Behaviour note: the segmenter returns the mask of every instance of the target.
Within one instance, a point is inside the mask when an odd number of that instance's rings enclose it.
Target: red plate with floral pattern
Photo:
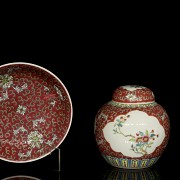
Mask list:
[[[44,68],[34,64],[17,62],[19,63],[11,63],[0,66],[0,159],[10,162],[21,163],[34,161],[45,157],[58,147],[63,141],[67,135],[71,125],[72,119],[72,103],[68,91],[60,79],[51,72]]]

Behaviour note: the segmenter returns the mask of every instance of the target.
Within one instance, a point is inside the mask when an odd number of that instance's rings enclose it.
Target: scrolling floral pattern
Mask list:
[[[68,131],[71,123],[71,102],[64,86],[53,76],[49,73],[38,67],[27,64],[11,64],[6,66],[2,66],[0,69],[0,159],[13,162],[25,162],[37,160],[47,155],[60,145]]]

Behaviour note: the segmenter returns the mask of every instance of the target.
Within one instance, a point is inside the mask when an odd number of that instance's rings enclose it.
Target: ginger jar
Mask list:
[[[134,85],[119,86],[113,93],[112,100],[103,105],[100,109],[96,115],[95,120],[94,132],[97,145],[102,155],[107,162],[111,165],[115,167],[123,168],[128,169],[137,169],[146,168],[151,166],[156,163],[162,154],[168,142],[170,133],[170,125],[169,118],[164,108],[156,102],[153,92],[148,88],[140,86]]]

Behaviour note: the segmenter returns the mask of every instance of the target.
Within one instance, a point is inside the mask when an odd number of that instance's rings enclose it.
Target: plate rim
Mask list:
[[[62,139],[59,143],[59,144],[54,147],[50,152],[46,153],[46,154],[34,159],[23,161],[19,161],[7,160],[6,158],[2,158],[0,155],[0,160],[3,160],[7,162],[18,163],[24,163],[33,162],[37,160],[39,160],[49,155],[56,149],[60,146],[65,139],[69,132],[71,127],[73,116],[73,110],[72,101],[69,93],[66,87],[62,81],[61,81],[59,77],[49,70],[39,65],[33,63],[23,62],[11,62],[13,63],[8,63],[0,65],[0,69],[7,66],[12,65],[27,65],[38,68],[46,72],[52,76],[61,84],[65,91],[68,97],[68,98],[70,105],[71,112],[70,115],[70,120],[68,128],[63,138]]]
[[[14,175],[16,176],[12,176],[1,179],[2,180],[10,180],[12,178],[29,178],[33,180],[40,180],[40,179],[32,176],[24,175]]]

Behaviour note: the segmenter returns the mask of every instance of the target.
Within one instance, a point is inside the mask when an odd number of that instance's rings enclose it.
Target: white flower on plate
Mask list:
[[[32,148],[36,148],[34,147],[39,148],[40,148],[40,147],[43,142],[43,135],[41,134],[37,131],[33,131],[28,135],[27,140],[27,144],[31,146]]]
[[[13,134],[16,135],[20,132],[25,133],[23,132],[28,132],[22,125],[21,127],[17,128],[19,129],[13,130]]]
[[[49,103],[54,107],[56,103],[56,102],[57,101],[53,100]]]
[[[29,151],[28,150],[26,154],[24,153],[19,152],[18,155],[20,158],[27,157],[29,157],[31,154],[32,150]]]
[[[4,89],[10,88],[10,87],[13,83],[13,77],[7,74],[3,75],[0,75],[0,87],[2,87]]]
[[[61,92],[57,86],[55,84],[54,87],[57,93],[60,97],[61,100],[64,100],[63,96]]]
[[[19,105],[16,112],[21,114],[24,115],[26,111],[27,108],[25,106]]]
[[[45,120],[42,116],[40,119],[37,119],[31,122],[33,122],[33,128],[37,127],[38,125],[38,121],[40,123],[45,122]]]
[[[0,102],[5,100],[9,99],[7,90],[4,92],[2,92],[2,97],[0,97]]]
[[[48,144],[50,146],[52,146],[55,140],[58,139],[56,134],[53,134],[52,140],[51,141],[49,140],[45,143]]]
[[[21,87],[17,86],[13,86],[13,87],[17,92],[18,93],[22,92],[25,88],[26,90],[28,86],[27,83],[24,83]]]

